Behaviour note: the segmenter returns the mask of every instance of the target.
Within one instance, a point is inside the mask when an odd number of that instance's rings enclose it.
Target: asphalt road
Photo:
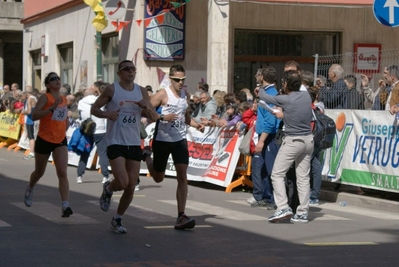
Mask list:
[[[245,200],[251,195],[240,190],[227,193],[221,188],[201,183],[190,183],[186,213],[197,221],[197,226],[194,230],[178,231],[172,228],[177,216],[175,196],[176,180],[168,177],[160,185],[153,182],[151,178],[141,177],[141,190],[135,193],[135,198],[122,222],[129,232],[123,235],[112,232],[109,226],[120,196],[120,191],[114,194],[112,207],[107,213],[101,210],[98,203],[102,188],[101,175],[94,171],[87,171],[82,184],[76,184],[76,167],[69,167],[70,201],[74,214],[69,218],[61,218],[61,203],[54,166],[49,163],[46,173],[36,186],[32,206],[28,209],[23,202],[24,190],[35,161],[24,161],[21,152],[8,152],[4,147],[0,152],[0,266],[108,266],[117,267],[138,266],[143,267],[190,266],[285,266],[289,267],[304,266],[397,266],[397,255],[399,239],[399,213],[381,210],[371,205],[367,208],[351,205],[343,207],[334,202],[324,201],[318,208],[311,208],[308,224],[284,222],[272,224],[265,220],[274,212],[261,208],[250,208]]]

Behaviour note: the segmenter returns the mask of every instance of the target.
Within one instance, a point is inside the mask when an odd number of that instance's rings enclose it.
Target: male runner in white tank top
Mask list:
[[[151,154],[145,150],[143,156],[147,164],[148,169],[155,182],[159,183],[163,181],[169,155],[172,154],[173,161],[176,169],[178,186],[176,195],[177,199],[178,216],[174,228],[177,229],[189,229],[194,228],[195,224],[194,220],[185,215],[185,209],[188,191],[187,180],[187,170],[189,159],[186,136],[187,132],[186,125],[190,125],[202,130],[202,126],[194,121],[191,122],[191,118],[187,110],[188,105],[185,91],[182,90],[185,78],[185,69],[180,65],[175,65],[170,68],[169,76],[171,83],[170,87],[159,91],[151,98],[152,107],[162,107],[162,113],[157,121],[152,145],[153,155],[153,160],[147,155]]]
[[[100,206],[103,211],[108,211],[112,195],[114,191],[124,191],[120,200],[117,210],[117,214],[113,217],[111,222],[112,228],[117,233],[126,233],[127,231],[121,223],[123,215],[132,201],[136,182],[139,176],[140,164],[142,157],[140,133],[140,123],[142,114],[154,121],[158,119],[158,115],[153,108],[149,100],[148,94],[145,89],[134,83],[136,72],[136,68],[131,60],[125,60],[119,63],[118,70],[118,74],[120,81],[107,86],[92,106],[91,113],[94,116],[107,119],[107,130],[106,134],[107,148],[107,154],[115,180],[105,182],[103,186],[103,192],[100,198]],[[105,112],[100,109],[107,104]]]

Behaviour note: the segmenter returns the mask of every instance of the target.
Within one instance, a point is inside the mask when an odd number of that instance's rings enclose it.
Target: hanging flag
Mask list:
[[[131,21],[111,21],[111,24],[116,27],[116,32],[118,32],[123,28],[127,26]]]
[[[89,5],[92,8],[96,15],[92,22],[92,24],[98,32],[100,32],[106,28],[108,24],[108,22],[105,15],[103,6],[101,0],[83,0],[85,4]]]
[[[164,24],[163,23],[165,15],[166,14],[161,14],[161,15],[156,16],[156,20],[158,21],[158,25]]]
[[[181,6],[182,5],[184,4],[182,3],[174,2],[170,2],[171,5],[175,8],[177,8]]]
[[[160,85],[162,81],[163,81],[166,74],[163,70],[157,67],[156,66],[157,74],[159,83]]]
[[[150,23],[153,18],[154,17],[152,17],[144,19],[144,24],[146,29],[148,27]]]

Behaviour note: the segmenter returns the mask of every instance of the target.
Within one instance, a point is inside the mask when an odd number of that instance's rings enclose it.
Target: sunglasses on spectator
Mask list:
[[[52,76],[54,77],[49,78],[49,82],[56,81],[56,80],[60,80],[60,77],[56,76]]]
[[[182,82],[184,82],[186,77],[187,76],[185,76],[181,78],[177,77],[169,76],[171,80],[172,80],[177,83]]]
[[[132,66],[126,66],[122,67],[119,71],[123,71],[121,70],[127,71],[131,71],[135,72],[136,71],[136,67]]]

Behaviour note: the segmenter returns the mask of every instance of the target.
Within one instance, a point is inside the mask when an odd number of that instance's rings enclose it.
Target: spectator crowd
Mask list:
[[[301,68],[297,62],[291,60],[285,64],[281,84],[276,79],[278,70],[272,67],[259,68],[254,77],[258,85],[255,89],[244,88],[236,92],[224,92],[210,87],[202,81],[191,95],[186,90],[188,110],[191,121],[190,125],[202,130],[204,126],[235,128],[242,132],[253,128],[250,147],[252,164],[251,177],[254,186],[252,195],[247,201],[251,207],[265,207],[276,212],[268,221],[273,222],[290,217],[292,222],[307,222],[309,206],[318,206],[321,183],[321,166],[320,159],[322,151],[313,147],[312,130],[313,115],[311,111],[317,109],[322,112],[326,109],[375,110],[387,110],[393,115],[399,112],[399,67],[395,65],[385,67],[377,87],[373,88],[372,77],[364,74],[360,74],[360,82],[355,74],[345,74],[342,66],[335,64],[330,65],[327,78],[319,74],[314,81],[314,74]],[[67,105],[67,117],[70,127],[92,117],[97,126],[92,140],[96,144],[102,172],[102,183],[110,182],[108,164],[106,138],[106,119],[94,117],[91,113],[91,107],[109,84],[98,81],[89,87],[82,85],[73,93],[70,85],[64,84],[60,90],[60,94],[65,96]],[[16,82],[10,86],[5,84],[0,92],[0,112],[8,110],[12,113],[23,114],[31,153],[23,158],[29,160],[35,158],[34,152],[35,139],[34,126],[37,121],[33,121],[31,115],[39,98],[45,91],[28,86],[22,91]],[[76,182],[82,184],[89,153],[82,153],[77,171]],[[298,196],[296,204],[292,192],[287,195],[286,186],[291,179],[295,185]],[[157,97],[158,92],[154,92],[151,86],[146,86],[145,90],[150,100]],[[141,127],[145,128],[152,121],[148,118],[141,117]],[[283,144],[279,138],[282,130],[285,136]],[[158,114],[162,114],[161,107],[154,107]],[[139,181],[136,185],[136,190],[139,190]],[[102,109],[107,110],[105,105]],[[179,79],[184,81],[185,77]]]

